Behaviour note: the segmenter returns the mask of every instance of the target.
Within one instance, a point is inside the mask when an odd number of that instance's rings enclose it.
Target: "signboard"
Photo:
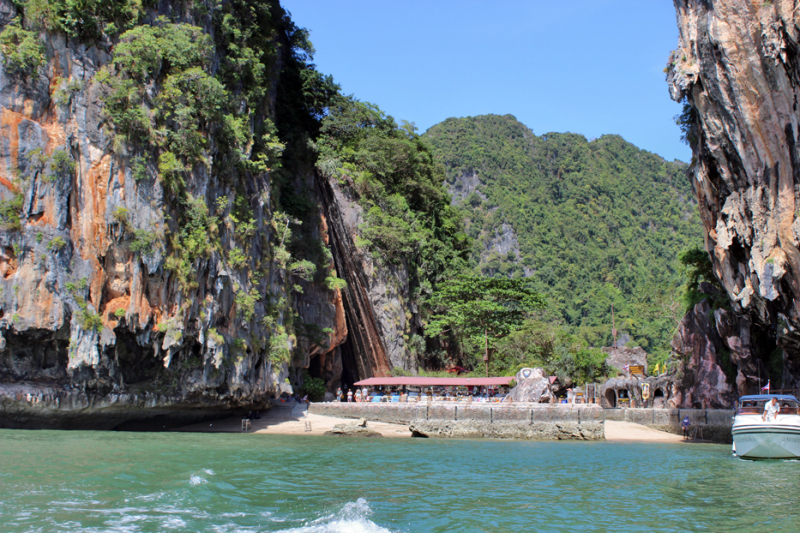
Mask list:
[[[644,376],[644,366],[642,365],[630,365],[629,370],[631,375],[640,375]]]

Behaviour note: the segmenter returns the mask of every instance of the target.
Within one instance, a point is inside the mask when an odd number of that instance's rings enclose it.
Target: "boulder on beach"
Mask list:
[[[332,430],[325,432],[324,435],[337,436],[370,437],[382,437],[382,434],[367,427],[367,420],[363,418],[357,422],[335,425]]]
[[[555,403],[555,397],[551,391],[549,378],[541,368],[523,368],[515,375],[515,380],[517,384],[510,392],[511,398],[516,402]]]

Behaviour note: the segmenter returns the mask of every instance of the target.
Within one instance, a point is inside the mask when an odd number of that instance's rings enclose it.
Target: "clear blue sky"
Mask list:
[[[670,100],[663,70],[670,52],[677,46],[678,33],[672,0],[331,0],[281,0],[298,26],[308,28],[316,51],[315,62],[321,72],[332,75],[346,93],[376,104],[399,121],[415,122],[421,132],[446,118],[490,114],[512,114],[539,135],[549,132],[576,132],[592,138],[608,133],[620,134],[631,143],[669,159],[690,160],[690,149],[679,141],[680,133],[672,118],[680,112],[680,105]]]

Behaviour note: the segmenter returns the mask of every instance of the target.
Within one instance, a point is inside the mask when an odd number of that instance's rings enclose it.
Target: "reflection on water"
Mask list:
[[[744,461],[731,456],[729,445],[698,445],[441,440],[429,439],[346,440],[342,438],[217,434],[77,432],[0,430],[0,531],[212,531],[372,532],[377,531],[763,531],[793,531],[800,522],[800,461]]]

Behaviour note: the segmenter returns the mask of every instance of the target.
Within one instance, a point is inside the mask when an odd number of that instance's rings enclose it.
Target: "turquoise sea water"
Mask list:
[[[749,462],[732,457],[729,446],[694,444],[688,445],[411,439],[376,439],[354,440],[332,437],[301,437],[234,434],[83,432],[0,430],[0,532],[67,531],[349,532],[534,531],[800,531],[800,462],[778,461]]]

